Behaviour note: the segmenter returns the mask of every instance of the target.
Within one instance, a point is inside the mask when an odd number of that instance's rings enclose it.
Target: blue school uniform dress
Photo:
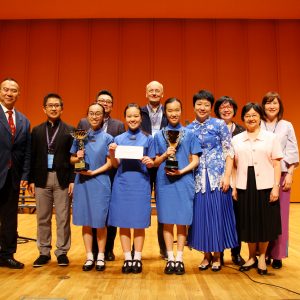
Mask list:
[[[187,127],[194,132],[200,141],[203,151],[198,169],[195,173],[196,195],[194,202],[192,226],[189,228],[188,245],[195,249],[207,252],[221,252],[226,248],[232,248],[238,246],[237,239],[236,226],[232,200],[231,189],[225,193],[220,189],[220,182],[224,173],[225,167],[225,160],[228,154],[233,158],[233,148],[231,142],[231,135],[224,121],[214,118],[209,118],[202,123],[195,120]]]
[[[195,188],[193,170],[181,176],[167,176],[165,170],[166,160],[161,163],[158,169],[156,183],[156,199],[158,219],[159,223],[167,224],[190,225],[192,221],[193,207],[193,202],[195,194]],[[190,154],[196,154],[200,156],[202,151],[199,141],[193,133],[179,124],[175,127],[169,125],[157,133],[154,138],[155,143],[156,155],[163,155],[169,146],[164,136],[163,131],[166,130],[174,130],[181,131],[181,139],[176,151],[176,158],[178,162],[179,169],[182,169],[190,163],[189,158]]]
[[[147,167],[138,159],[121,159],[117,171],[113,184],[111,202],[110,201],[108,225],[123,228],[133,228],[140,229],[150,227],[151,207],[151,194],[150,179]],[[143,155],[151,158],[155,158],[155,152],[153,138],[151,135],[147,135],[139,129],[135,131],[128,130],[128,131],[116,137],[114,142],[118,145],[127,146],[144,146]]]
[[[76,225],[88,226],[94,228],[101,228],[105,227],[107,218],[108,210],[111,194],[111,186],[109,176],[107,173],[102,173],[95,176],[88,176],[77,174],[74,182],[73,201],[73,205],[72,209],[73,213],[73,223]],[[108,154],[108,145],[113,142],[113,137],[100,129],[96,131],[89,130],[87,138],[84,140],[85,148],[85,160],[89,165],[89,170],[94,170],[100,167],[106,163],[106,158]],[[78,142],[74,139],[70,152],[75,154],[78,150]]]

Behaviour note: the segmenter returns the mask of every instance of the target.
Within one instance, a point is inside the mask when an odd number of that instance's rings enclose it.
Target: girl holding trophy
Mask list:
[[[111,162],[108,156],[108,146],[113,140],[112,136],[104,132],[101,128],[103,123],[104,109],[102,105],[98,103],[93,103],[88,108],[87,118],[91,128],[89,131],[80,130],[76,130],[72,133],[74,140],[71,150],[71,163],[75,164],[75,171],[77,173],[74,185],[73,212],[73,223],[76,225],[82,225],[82,234],[87,256],[86,261],[82,268],[84,272],[92,270],[95,264],[92,249],[92,228],[97,228],[97,239],[99,250],[96,265],[96,271],[104,271],[105,267],[104,254],[106,239],[106,222],[111,194],[110,179],[106,172],[111,166]]]
[[[154,136],[156,155],[155,166],[159,166],[157,175],[156,186],[156,196],[158,220],[164,227],[163,231],[168,255],[168,261],[164,270],[165,274],[174,274],[181,275],[185,273],[183,258],[183,251],[186,241],[187,225],[192,224],[193,202],[195,193],[193,171],[199,164],[199,157],[202,151],[200,144],[196,136],[190,131],[183,127],[180,123],[182,109],[182,105],[180,100],[176,98],[170,98],[164,103],[164,108],[168,121],[168,125]],[[177,254],[175,259],[173,249],[174,235],[173,230],[175,224],[177,228]]]
[[[148,135],[141,131],[140,127],[142,119],[140,106],[133,103],[126,106],[124,114],[128,128],[126,132],[116,137],[113,144],[110,145],[109,150],[112,163],[117,170],[112,189],[112,194],[109,211],[108,225],[118,227],[120,227],[120,238],[124,256],[124,263],[122,267],[122,273],[138,273],[142,272],[142,263],[141,258],[145,235],[145,228],[150,227],[151,209],[151,194],[150,177],[147,169],[153,167],[153,159],[155,156],[155,150],[152,136]],[[134,228],[133,232],[134,254],[132,258],[131,250],[131,228]]]

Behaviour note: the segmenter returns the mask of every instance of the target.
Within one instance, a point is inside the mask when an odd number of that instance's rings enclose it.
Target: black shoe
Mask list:
[[[57,261],[59,266],[68,266],[69,264],[69,260],[66,254],[62,254],[57,257]]]
[[[89,259],[88,258],[83,266],[82,265],[82,270],[85,271],[89,271],[93,269],[94,268],[94,264],[95,264],[94,260]],[[88,262],[93,262],[90,264],[88,264]]]
[[[257,273],[260,275],[266,275],[267,273],[267,269],[263,270],[264,269],[257,268]]]
[[[0,266],[9,267],[7,268],[16,269],[22,269],[24,268],[24,264],[16,260],[12,257],[6,258],[2,257],[1,259],[0,257]]]
[[[175,264],[175,274],[178,275],[182,275],[186,272],[185,271],[184,263],[180,261],[176,261]]]
[[[132,263],[132,273],[136,273],[135,274],[143,272],[142,271],[142,264],[141,260],[133,260]]]
[[[33,266],[34,268],[39,267],[41,267],[49,262],[51,258],[51,256],[43,255],[41,255],[34,261]]]
[[[222,266],[220,265],[218,266],[212,265],[211,269],[213,272],[217,272],[221,270]]]
[[[98,258],[95,269],[97,270],[95,271],[104,271],[106,267],[105,265],[105,261],[103,260],[99,260]],[[102,262],[104,263],[100,265],[99,263],[98,265],[98,262]]]
[[[242,258],[240,254],[235,254],[237,255],[232,255],[232,261],[235,265],[240,266],[244,265],[245,264],[245,260]]]
[[[173,261],[168,261],[164,270],[164,273],[170,275],[170,274],[174,274],[175,272],[175,262]]]
[[[273,259],[272,266],[272,268],[277,269],[283,268],[282,267],[282,260],[279,260]]]
[[[125,260],[123,265],[122,268],[122,273],[123,273],[127,274],[132,272],[132,260]]]
[[[114,261],[115,260],[115,256],[112,250],[105,252],[105,260],[108,261]]]
[[[256,259],[255,261],[252,265],[246,266],[242,265],[239,269],[239,271],[243,271],[241,272],[245,271],[248,271],[252,268],[256,268],[258,264],[258,262]]]
[[[265,259],[266,263],[266,265],[271,265],[272,260],[271,259],[270,257],[269,257]]]
[[[210,253],[209,258],[205,257],[204,258],[202,262],[203,262],[205,258],[208,262],[209,263],[205,265],[201,263],[198,268],[199,268],[199,271],[204,271],[208,269],[210,267],[212,259],[212,253],[211,255]]]

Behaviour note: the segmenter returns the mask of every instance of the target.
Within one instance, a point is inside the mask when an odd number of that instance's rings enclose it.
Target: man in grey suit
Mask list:
[[[28,119],[18,111],[14,107],[20,93],[20,89],[18,83],[13,78],[6,78],[0,84],[0,158],[0,249],[0,266],[16,269],[20,269],[24,268],[24,264],[14,259],[14,254],[17,248],[17,223],[18,205],[20,185],[25,188],[28,183],[29,172],[30,168],[30,124]]]
[[[113,96],[110,91],[106,90],[102,90],[98,92],[96,97],[96,101],[104,106],[105,112],[104,121],[102,129],[114,137],[123,133],[125,130],[124,124],[120,121],[112,118],[110,116],[113,106]],[[113,252],[114,245],[114,241],[116,236],[117,228],[112,226],[107,226],[107,238],[105,250],[105,260],[111,261],[115,260],[115,256]],[[90,126],[86,118],[80,120],[77,128],[88,130]],[[93,253],[97,255],[98,251],[98,248],[96,236],[96,231],[97,230],[93,229]],[[113,183],[113,179],[115,175],[116,170],[112,168],[109,172],[111,183]]]

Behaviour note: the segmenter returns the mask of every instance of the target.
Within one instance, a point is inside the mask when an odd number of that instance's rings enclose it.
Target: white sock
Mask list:
[[[132,261],[131,251],[127,251],[129,252],[124,252],[124,259],[130,261],[128,264],[130,267],[132,265],[131,261]]]
[[[94,261],[94,257],[92,252],[87,252],[87,262],[84,264],[88,266],[88,265],[92,265]]]
[[[183,260],[183,251],[177,251],[176,260],[177,261],[178,261],[182,262]]]
[[[142,252],[135,251],[134,254],[134,260],[141,260]]]
[[[168,259],[168,261],[174,261],[174,252],[172,251],[167,251]]]
[[[99,251],[97,258],[97,265],[99,265],[100,266],[105,264],[104,261],[104,253],[100,253]]]

